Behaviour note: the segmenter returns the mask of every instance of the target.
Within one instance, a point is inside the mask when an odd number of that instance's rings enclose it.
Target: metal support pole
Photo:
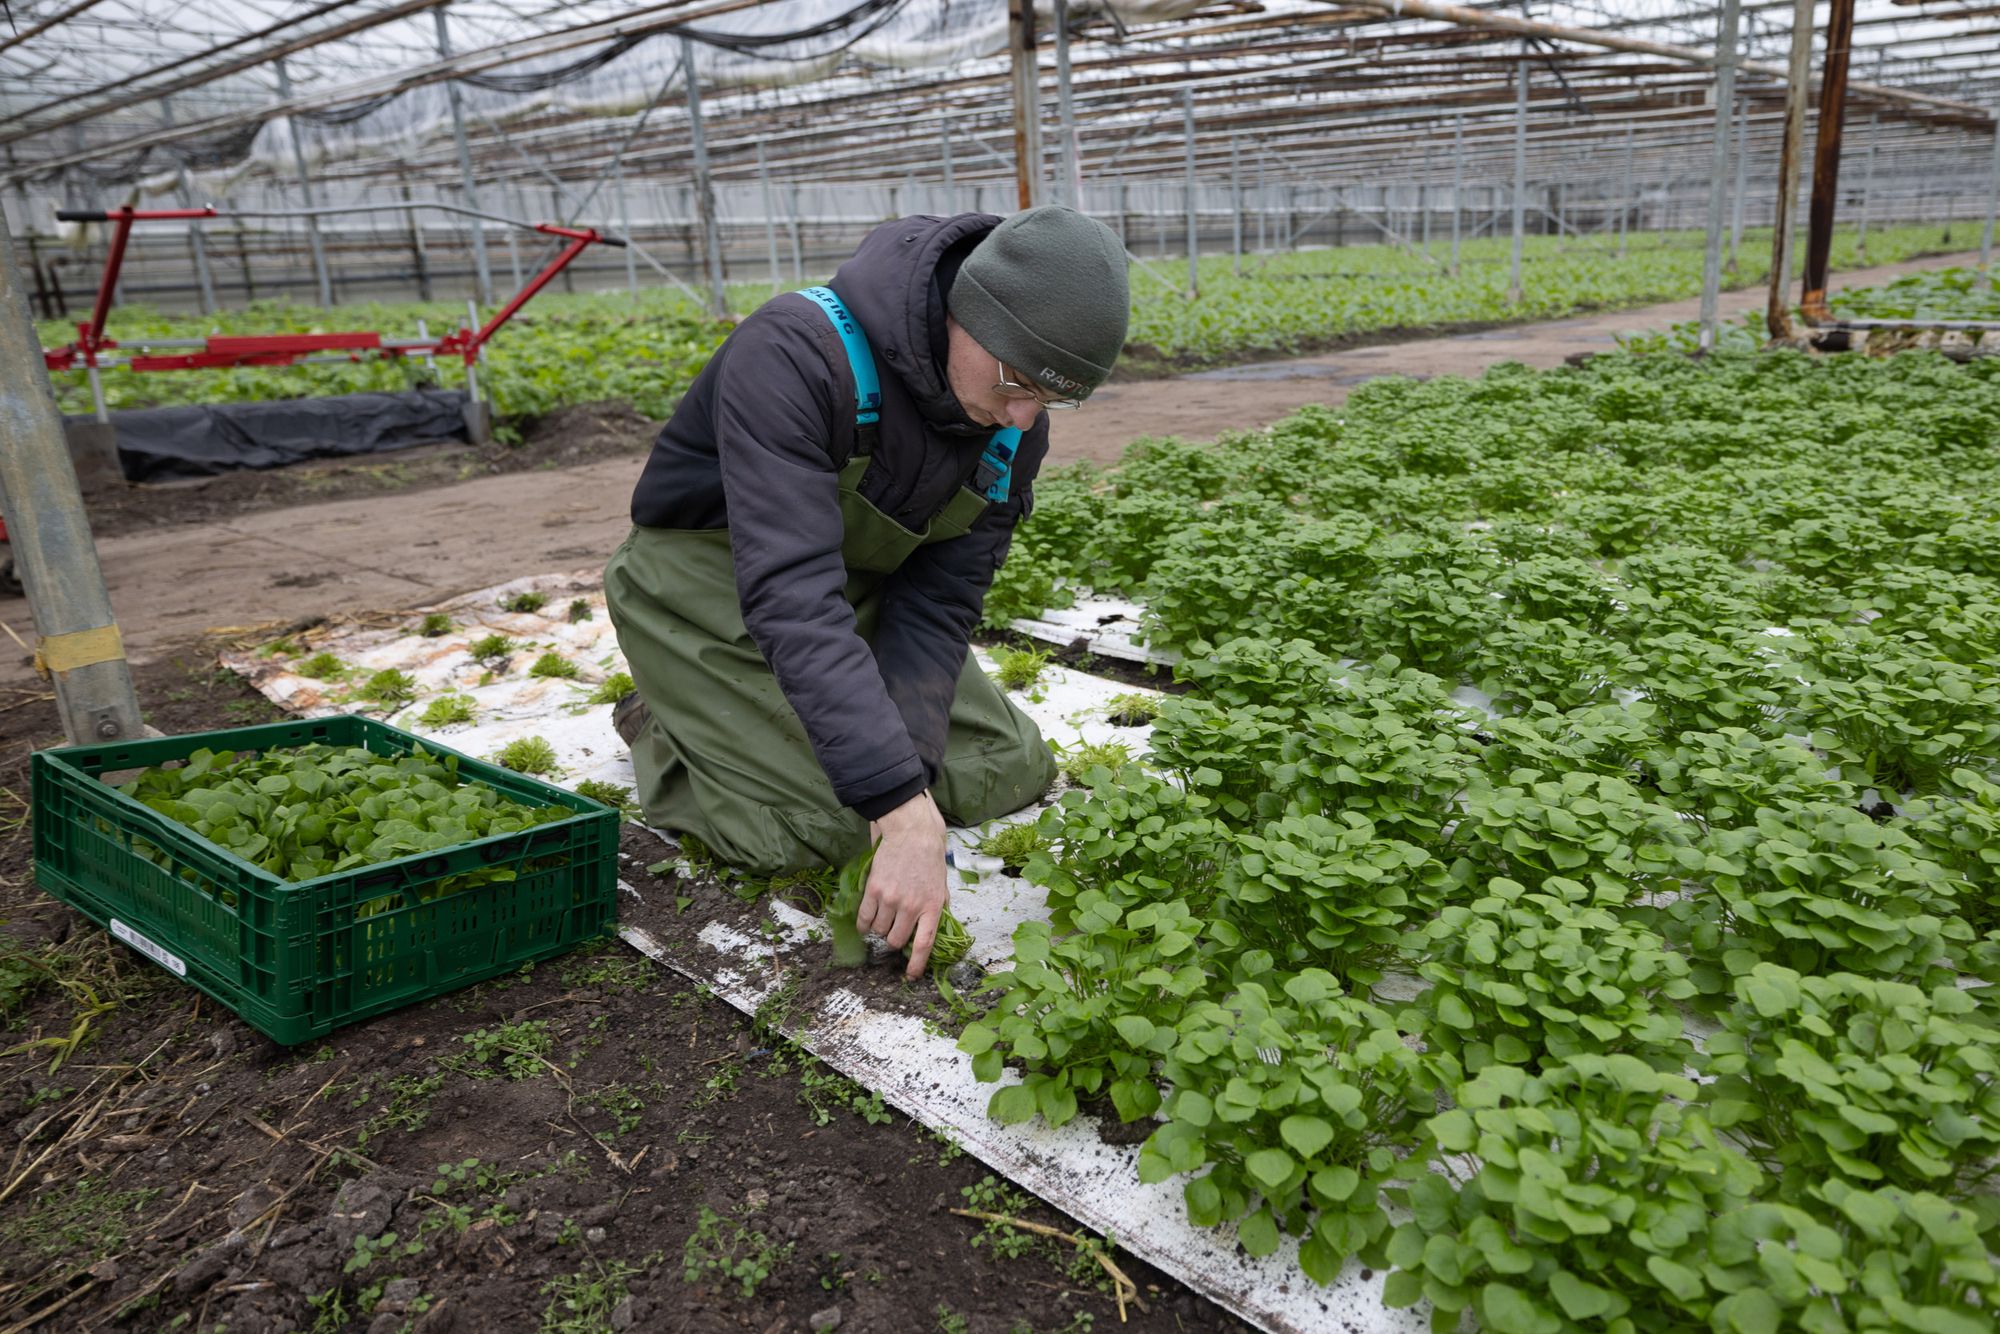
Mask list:
[[[1187,294],[1191,300],[1199,296],[1199,279],[1198,208],[1195,151],[1195,122],[1192,89],[1183,88],[1184,139],[1184,187],[1186,215],[1188,277]]]
[[[620,230],[629,239],[632,233],[629,199],[621,162],[614,162],[613,167],[613,183],[620,216]],[[639,295],[634,248],[628,244],[625,248],[625,262],[628,292],[632,304],[636,308],[639,302]]]
[[[1039,106],[1039,87],[1034,0],[1009,0],[1009,47],[1012,69],[1014,161],[1019,209],[1033,208],[1043,201],[1042,161]]]
[[[941,115],[940,127],[943,188],[945,197],[942,212],[948,215],[956,212],[954,170],[954,160],[950,112]]]
[[[333,302],[332,286],[317,216],[307,216],[306,223],[317,283],[320,306],[331,306]],[[317,207],[302,141],[300,126],[296,118],[287,117],[287,127],[291,138],[296,171],[305,208],[312,209]],[[288,101],[292,94],[286,62],[281,58],[276,63],[276,74],[281,98]]]
[[[200,312],[205,315],[214,313],[218,305],[206,248],[206,240],[203,228],[200,224],[191,222],[189,226],[189,243],[197,277]],[[186,166],[183,162],[177,169],[176,193],[181,208],[195,208],[191,178]],[[163,123],[168,126],[175,124],[171,97],[162,97],[160,101]]]
[[[1423,174],[1417,189],[1417,205],[1420,218],[1419,227],[1421,247],[1428,256],[1431,243],[1431,214],[1429,188],[1432,160],[1431,146],[1427,136],[1423,161]]]
[[[1748,98],[1739,96],[1737,100],[1736,117],[1737,124],[1734,185],[1732,190],[1730,232],[1726,270],[1732,277],[1738,272],[1740,247],[1744,223],[1748,157],[1747,122]]]
[[[511,276],[514,290],[518,291],[524,283],[521,259],[516,228],[509,227],[504,229],[503,234],[509,258]],[[517,216],[527,211],[517,203],[519,198],[517,191],[513,196],[515,201],[514,209]]]
[[[1626,254],[1630,216],[1633,206],[1634,166],[1634,125],[1628,121],[1625,139],[1624,166],[1620,213],[1617,257],[1622,260]]]
[[[789,190],[788,235],[792,262],[794,283],[803,286],[804,276],[799,203],[800,199],[800,187],[794,183]]]
[[[1517,92],[1514,143],[1514,169],[1512,199],[1512,234],[1508,298],[1510,305],[1519,305],[1523,298],[1522,275],[1526,179],[1526,126],[1529,72],[1528,67],[1529,48],[1523,41],[1517,73]]]
[[[757,161],[766,231],[768,260],[773,296],[777,295],[781,288],[773,193],[764,146],[760,139],[757,148]]]
[[[1776,203],[1773,225],[1773,247],[1766,313],[1767,328],[1773,340],[1790,340],[1793,334],[1789,295],[1789,278],[1793,252],[1793,209],[1800,170],[1799,159],[1808,92],[1808,79],[1813,28],[1814,0],[1795,0],[1790,49],[1786,110],[1781,140]]]
[[[1454,278],[1460,274],[1461,215],[1461,193],[1463,182],[1464,154],[1464,142],[1463,137],[1464,119],[1462,114],[1454,117],[1451,249],[1450,272]]]
[[[1064,169],[1064,187],[1062,202],[1075,209],[1081,209],[1081,170],[1079,141],[1073,106],[1068,24],[1068,0],[1053,0],[1059,117]]]
[[[1718,308],[1722,261],[1722,249],[1731,109],[1733,105],[1739,12],[1739,0],[1722,0],[1718,23],[1715,107],[1707,207],[1698,345],[1705,352],[1714,349],[1718,332]]]
[[[1231,174],[1230,178],[1232,233],[1232,275],[1240,277],[1242,270],[1244,196],[1241,181],[1240,136],[1231,135]]]
[[[466,207],[476,213],[482,211],[475,186],[471,157],[465,130],[461,96],[457,81],[446,81],[446,92],[452,119],[454,138]],[[478,217],[470,218],[473,254],[479,299],[484,305],[493,302],[493,285],[486,248],[483,224]],[[452,54],[446,16],[446,5],[441,4],[433,11],[436,30],[437,51],[440,59],[449,59]]]
[[[1872,207],[1872,190],[1876,144],[1879,131],[1879,113],[1870,115],[1869,132],[1864,158],[1863,183],[1859,203],[1857,246],[1857,257],[1865,263],[1867,246],[1867,233]]]
[[[427,301],[434,299],[432,283],[425,239],[414,209],[409,209],[405,214],[410,240],[420,299]],[[413,198],[406,175],[400,184],[400,197],[408,202]]]
[[[1983,269],[1991,264],[1996,224],[1996,215],[2000,215],[2000,103],[1996,103],[1993,110],[1994,152],[1989,184],[1986,217],[1982,231],[1980,264]]]
[[[0,214],[0,497],[15,563],[24,584],[40,644],[36,654],[46,662],[66,737],[72,745],[112,741],[144,735],[140,711],[89,527],[63,427],[48,380],[4,217]]]
[[[700,94],[692,38],[682,34],[681,41],[682,57],[688,104],[697,200],[703,229],[703,243],[710,286],[709,315],[719,318],[727,313],[727,299],[724,281],[720,237],[715,198],[703,128]]]

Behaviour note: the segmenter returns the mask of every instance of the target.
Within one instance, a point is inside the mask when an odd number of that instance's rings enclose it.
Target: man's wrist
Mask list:
[[[925,790],[880,816],[877,822],[885,838],[930,832],[942,827],[942,819],[929,793]]]

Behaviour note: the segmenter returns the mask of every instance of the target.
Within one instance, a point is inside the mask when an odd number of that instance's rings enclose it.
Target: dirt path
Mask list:
[[[147,663],[210,629],[353,611],[416,607],[525,573],[600,567],[629,527],[627,505],[642,459],[624,455],[573,467],[486,477],[428,490],[384,493],[101,538],[97,544],[128,651],[134,662]],[[1152,434],[1210,440],[1224,430],[1265,426],[1309,403],[1338,404],[1354,384],[1385,374],[1473,374],[1504,360],[1548,368],[1579,352],[1610,350],[1617,334],[1697,318],[1698,302],[1687,300],[1584,317],[1209,371],[1169,380],[1118,384],[1100,390],[1086,410],[1057,419],[1052,461],[1114,460],[1128,442]],[[1920,269],[1972,262],[1962,254],[1843,273],[1842,284],[1869,285]],[[0,599],[0,620],[28,640],[31,618],[22,599]],[[1726,319],[1762,305],[1763,292],[1725,293],[1721,308]],[[0,664],[0,680],[26,676],[26,656],[17,651]]]

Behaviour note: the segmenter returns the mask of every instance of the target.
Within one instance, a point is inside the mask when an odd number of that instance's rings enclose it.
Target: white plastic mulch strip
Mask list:
[[[589,778],[631,787],[631,758],[611,727],[609,705],[584,702],[612,674],[624,669],[595,573],[522,578],[438,605],[455,628],[434,638],[418,634],[421,612],[397,624],[308,635],[302,652],[278,657],[251,650],[228,653],[221,660],[276,702],[304,715],[367,712],[465,753],[488,758],[509,742],[538,736],[551,744],[561,770],[549,778],[568,787]],[[995,1086],[978,1084],[951,1037],[928,1032],[916,1018],[873,1007],[846,989],[830,993],[795,1034],[804,1047],[928,1127],[950,1134],[977,1157],[1027,1190],[1255,1325],[1274,1331],[1420,1332],[1429,1322],[1419,1311],[1390,1311],[1380,1301],[1380,1281],[1351,1262],[1332,1285],[1317,1288],[1297,1268],[1295,1241],[1261,1260],[1243,1253],[1230,1230],[1196,1229],[1186,1221],[1179,1181],[1144,1186],[1136,1173],[1138,1146],[1105,1144],[1086,1115],[1059,1129],[1042,1122],[1001,1127],[984,1110]],[[646,930],[628,925],[622,933],[635,948],[712,988],[735,1007],[749,1014],[779,985],[778,956],[803,949],[792,967],[818,965],[826,948],[806,941],[817,920],[774,901],[769,910],[784,932],[775,942],[714,921],[699,930],[707,951],[682,951],[675,960]],[[1012,932],[1023,921],[1047,916],[1045,895],[973,850],[982,834],[957,828],[949,834],[954,864],[953,909],[974,940],[971,957],[990,969],[1010,966]],[[1142,754],[1150,729],[1112,724],[1110,700],[1135,688],[1051,664],[1031,692],[1012,696],[1058,749],[1117,741]],[[1084,636],[1095,653],[1138,661],[1171,660],[1132,642],[1140,607],[1092,598],[1024,632],[1061,645]],[[371,672],[397,668],[417,681],[416,701],[387,709],[348,697]],[[477,712],[471,723],[431,728],[419,719],[429,701],[446,691],[470,696]],[[351,670],[337,683],[308,678],[295,669],[308,652],[331,653]],[[479,662],[469,652],[471,643],[493,633],[515,642],[506,662]],[[529,676],[529,666],[549,652],[575,665],[576,678]],[[524,592],[546,595],[536,612],[503,612],[500,601]],[[643,899],[634,877],[620,881],[624,892]],[[1006,819],[1033,820],[1043,807],[1036,805]]]
[[[1100,656],[1142,664],[1172,665],[1179,660],[1179,653],[1139,643],[1140,622],[1145,610],[1143,604],[1116,597],[1092,593],[1079,593],[1072,607],[1051,609],[1036,617],[1015,619],[1009,628],[1033,638],[1064,647],[1081,640],[1089,651]]]

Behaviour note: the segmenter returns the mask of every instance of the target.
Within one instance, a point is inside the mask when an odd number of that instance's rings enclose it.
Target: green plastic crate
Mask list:
[[[562,805],[577,813],[562,821],[305,881],[285,882],[117,791],[98,776],[186,759],[198,749],[256,751],[321,743],[396,757],[419,747],[439,757],[458,753],[372,719],[344,715],[155,739],[40,751],[31,760],[35,870],[38,884],[283,1044],[299,1043],[356,1020],[414,1003],[568,950],[614,929],[619,816],[599,803],[489,763],[459,754],[459,774],[529,805]],[[462,889],[423,903],[416,892],[458,873],[502,866],[514,868],[517,878]],[[164,866],[132,849],[136,839],[166,854]]]

